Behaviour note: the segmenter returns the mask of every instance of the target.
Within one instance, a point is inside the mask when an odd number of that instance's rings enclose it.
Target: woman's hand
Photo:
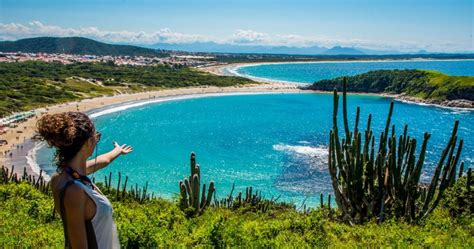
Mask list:
[[[100,169],[104,168],[114,160],[121,155],[124,155],[129,153],[133,151],[133,148],[129,145],[123,144],[125,145],[119,145],[117,142],[113,141],[114,149],[107,153],[103,154],[99,156],[94,159],[88,160],[86,165],[87,169],[87,174],[91,174]]]
[[[119,145],[118,143],[114,141],[113,143],[115,148],[113,149],[119,152],[121,154],[119,155],[124,155],[129,153],[133,151],[133,147],[129,146],[131,145],[122,144],[124,145]]]

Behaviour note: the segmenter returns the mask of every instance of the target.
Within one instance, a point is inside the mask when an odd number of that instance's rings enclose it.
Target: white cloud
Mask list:
[[[96,27],[67,28],[51,25],[46,25],[38,21],[33,21],[27,24],[15,23],[0,23],[0,40],[13,40],[30,37],[47,36],[82,36],[107,42],[118,43],[145,44],[162,43],[181,43],[204,42],[213,41],[219,43],[224,43],[244,45],[262,45],[306,47],[311,46],[317,46],[328,47],[337,46],[360,47],[379,50],[417,51],[423,49],[436,52],[455,52],[472,50],[472,44],[468,42],[437,41],[436,43],[425,44],[418,41],[379,41],[360,39],[334,38],[323,36],[303,36],[295,34],[279,34],[275,35],[246,29],[242,29],[236,30],[231,36],[217,39],[213,37],[197,34],[190,34],[175,32],[167,28],[160,29],[154,32],[112,31],[102,30]]]
[[[239,29],[232,35],[231,40],[233,43],[242,44],[259,44],[268,42],[269,38],[270,40],[271,38],[268,34],[255,31],[251,30],[243,30]]]
[[[111,31],[101,30],[96,27],[66,28],[50,25],[45,25],[38,21],[34,21],[25,25],[17,23],[7,23],[9,24],[0,23],[0,39],[7,40],[13,40],[30,37],[47,36],[82,36],[109,42],[122,42],[131,43],[150,44],[159,42],[174,43],[182,43],[200,41],[206,40],[206,37],[199,35],[188,34],[173,32],[167,28],[161,29],[155,32],[151,32]]]

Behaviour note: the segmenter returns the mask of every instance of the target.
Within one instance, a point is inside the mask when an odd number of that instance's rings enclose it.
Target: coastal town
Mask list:
[[[208,55],[195,55],[190,53],[174,52],[169,54],[169,56],[161,57],[129,56],[108,56],[71,54],[51,53],[36,53],[14,52],[0,52],[0,62],[17,62],[32,61],[55,62],[65,64],[79,63],[112,62],[117,65],[145,66],[156,65],[186,66],[195,67],[211,66],[221,64],[214,61],[215,57]]]

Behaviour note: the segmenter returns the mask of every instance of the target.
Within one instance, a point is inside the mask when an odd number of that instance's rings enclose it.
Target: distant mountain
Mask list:
[[[192,52],[217,53],[238,53],[261,54],[280,54],[303,55],[364,55],[369,54],[373,55],[402,54],[398,51],[392,51],[372,50],[360,48],[354,48],[337,46],[330,48],[322,47],[318,46],[302,47],[284,46],[250,45],[226,44],[211,42],[195,42],[193,43],[181,43],[177,44],[169,43],[158,43],[146,46],[151,48]]]
[[[395,50],[378,50],[362,48],[358,48],[356,49],[362,52],[366,55],[392,55],[409,54],[413,54],[411,53],[403,52]]]
[[[116,56],[120,55],[137,56],[152,56],[163,57],[169,55],[170,50],[189,52],[218,53],[251,54],[299,55],[306,55],[310,56],[317,55],[327,56],[356,55],[392,55],[415,54],[423,55],[426,54],[432,54],[428,51],[422,50],[410,53],[392,50],[377,50],[355,47],[351,47],[335,46],[331,48],[316,46],[305,47],[285,46],[257,45],[245,45],[224,43],[208,42],[180,43],[158,43],[150,45],[124,44],[109,44],[82,37],[66,37],[62,38],[54,37],[40,37],[36,38],[30,38],[13,41],[0,41],[0,52],[25,52],[40,53],[38,52],[51,53],[86,54],[93,55],[111,55]]]
[[[128,45],[115,45],[99,42],[91,39],[79,37],[66,37],[62,38],[56,37],[39,37],[37,38],[30,38],[13,41],[4,41],[0,42],[0,52],[16,52],[39,53],[63,53],[67,54],[96,55],[102,56],[106,55],[117,56],[154,56],[161,57],[167,55],[163,51],[159,51],[155,49],[146,48]]]
[[[322,54],[329,55],[364,55],[365,53],[355,48],[346,47],[336,46],[334,47],[329,49],[323,52],[325,53]]]
[[[328,49],[327,48],[315,46],[309,47],[300,47],[278,46],[250,45],[223,44],[212,42],[197,42],[193,43],[182,43],[178,44],[168,43],[160,43],[154,44],[148,47],[159,49],[193,52],[218,53],[239,53],[262,54],[302,54],[309,55],[320,54]]]

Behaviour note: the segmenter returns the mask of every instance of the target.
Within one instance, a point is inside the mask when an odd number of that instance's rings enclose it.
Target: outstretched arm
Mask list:
[[[87,161],[86,167],[87,171],[87,174],[91,174],[105,167],[118,157],[118,156],[127,154],[133,151],[133,148],[129,145],[123,144],[125,145],[120,145],[116,142],[114,142],[114,149],[107,153],[102,154],[93,159]]]

